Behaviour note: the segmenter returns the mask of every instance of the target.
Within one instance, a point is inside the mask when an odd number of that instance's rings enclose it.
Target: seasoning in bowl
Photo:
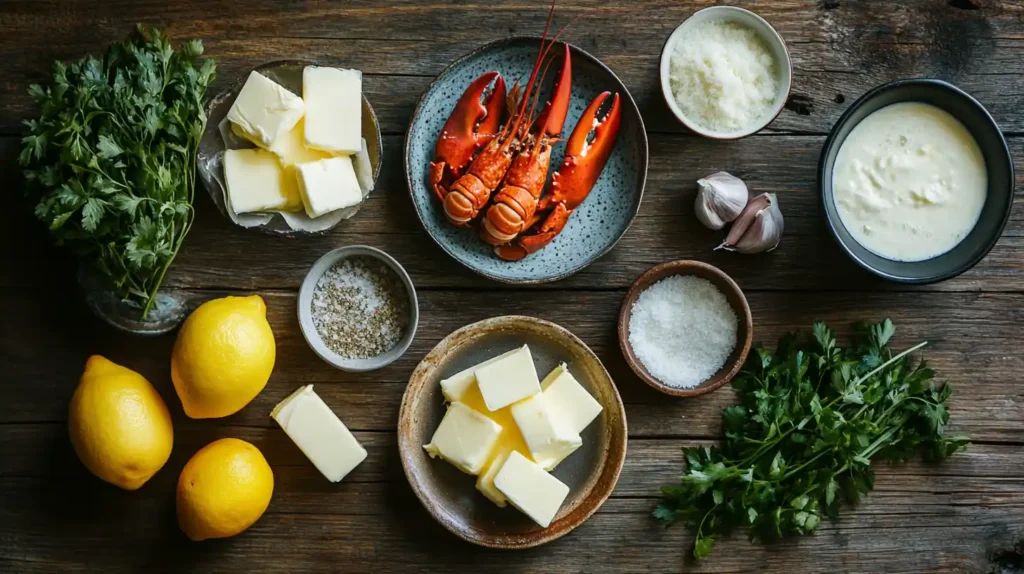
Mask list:
[[[385,353],[397,345],[408,327],[409,319],[409,300],[399,276],[383,262],[367,256],[353,256],[338,261],[323,274],[317,282],[312,294],[311,309],[312,322],[323,343],[332,351],[345,359],[358,359],[375,357]]]
[[[752,29],[739,22],[723,20],[709,20],[696,25],[676,41],[669,63],[669,79],[674,100],[686,119],[703,129],[723,133],[743,132],[758,124],[764,123],[765,117],[773,108],[779,93],[778,76],[779,65],[766,42]]]
[[[684,389],[692,388],[707,380],[723,367],[737,344],[739,327],[737,315],[724,294],[712,283],[706,279],[690,275],[674,275],[658,281],[640,293],[632,307],[629,322],[629,343],[635,355],[651,375],[669,387]]]

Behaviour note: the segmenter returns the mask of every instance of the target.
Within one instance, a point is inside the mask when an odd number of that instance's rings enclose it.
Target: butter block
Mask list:
[[[513,405],[511,409],[512,415],[528,446],[534,461],[546,470],[553,470],[558,464],[582,445],[582,440],[579,434],[570,428],[569,424],[560,411],[550,406],[543,393],[538,393]]]
[[[226,150],[223,161],[224,175],[228,201],[234,213],[246,213],[271,210],[286,209],[301,202],[298,187],[294,178],[288,176],[273,153],[262,149]]]
[[[603,409],[601,405],[571,374],[563,362],[551,372],[541,383],[542,393],[547,403],[553,409],[560,412],[559,418],[564,418],[572,432],[580,433],[600,414]]]
[[[530,461],[518,452],[512,452],[494,479],[494,486],[504,495],[513,506],[531,518],[542,527],[548,527],[554,518],[569,492],[569,487],[547,472],[537,464]]]
[[[353,162],[356,175],[364,195],[374,190],[373,171],[367,144],[365,138],[361,138],[361,149],[353,157]]]
[[[446,401],[450,402],[455,401],[461,401],[467,390],[477,382],[475,371],[480,368],[498,361],[512,354],[516,353],[520,349],[514,349],[505,353],[468,368],[440,381],[442,393]]]
[[[339,482],[367,457],[367,452],[358,442],[349,430],[319,396],[313,391],[313,385],[307,385],[300,388],[277,405],[272,411],[271,416],[321,473],[332,482]]]
[[[358,204],[362,199],[362,193],[355,175],[351,158],[347,156],[342,156],[296,165],[296,177],[303,204],[307,215],[312,218],[318,217],[330,212]]]
[[[326,67],[307,66],[303,71],[303,96],[306,108],[305,144],[309,147],[333,153],[352,154],[358,153],[361,149],[362,117],[361,71]]]
[[[477,475],[488,461],[502,431],[502,427],[491,419],[459,402],[452,402],[428,445],[423,446],[431,457],[440,457],[468,474]]]
[[[483,473],[479,474],[476,484],[477,490],[499,507],[506,507],[507,498],[494,486],[494,480],[500,470],[510,455],[512,451],[504,450],[493,457],[486,467]]]
[[[292,129],[278,137],[267,149],[277,155],[282,165],[286,167],[291,167],[297,164],[314,162],[332,157],[329,153],[306,147],[304,141],[304,120],[300,120]]]
[[[303,117],[305,106],[302,99],[256,71],[252,71],[228,113],[227,118],[237,129],[236,131],[260,147],[267,148],[278,138],[293,128],[298,121]]]
[[[489,410],[494,411],[519,401],[537,393],[541,390],[535,367],[528,346],[524,346],[494,362],[477,368],[475,373],[480,391]]]

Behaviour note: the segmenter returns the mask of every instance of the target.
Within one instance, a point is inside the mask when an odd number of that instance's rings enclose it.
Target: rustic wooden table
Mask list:
[[[1019,202],[997,247],[973,271],[938,285],[912,288],[881,282],[855,267],[830,240],[819,212],[814,171],[825,133],[853,99],[885,80],[932,75],[955,82],[981,100],[1008,134],[1019,174],[1024,174],[1024,7],[1016,0],[739,1],[762,15],[787,38],[794,62],[794,93],[784,112],[765,133],[729,144],[684,134],[662,103],[656,76],[661,45],[677,23],[708,2],[575,0],[559,6],[559,21],[584,17],[565,37],[603,60],[623,79],[640,105],[650,134],[650,172],[641,213],[616,250],[570,279],[533,289],[508,288],[479,278],[445,256],[420,227],[407,194],[402,159],[403,136],[415,102],[434,76],[456,57],[496,37],[541,32],[546,12],[540,2],[317,1],[11,0],[0,2],[0,140],[8,200],[0,215],[0,367],[0,572],[139,571],[542,572],[817,571],[984,571],[1021,567],[1024,533],[1024,352],[1024,215]],[[149,339],[122,335],[88,315],[74,289],[72,260],[51,246],[20,206],[18,173],[12,161],[22,120],[34,114],[25,90],[29,82],[48,81],[51,60],[78,58],[124,36],[137,21],[163,28],[177,41],[200,37],[220,66],[215,92],[258,63],[283,58],[312,58],[365,71],[365,91],[381,119],[385,150],[380,184],[358,216],[326,237],[298,240],[273,238],[232,227],[200,191],[197,222],[165,284],[201,299],[229,293],[259,293],[266,299],[278,346],[278,364],[266,389],[245,410],[227,419],[196,421],[185,418],[169,381],[171,335]],[[649,518],[659,485],[676,481],[683,464],[680,447],[718,439],[720,411],[735,400],[729,388],[695,400],[672,400],[645,387],[623,363],[613,327],[624,290],[637,275],[657,262],[692,257],[720,266],[744,287],[753,310],[758,341],[773,342],[780,334],[823,318],[842,331],[855,319],[892,317],[898,327],[897,346],[929,339],[928,359],[960,389],[951,402],[953,430],[971,435],[975,444],[938,468],[920,463],[878,468],[875,493],[811,536],[768,547],[749,544],[742,535],[718,544],[710,560],[698,564],[688,557],[692,540],[681,526],[665,530]],[[486,550],[465,544],[432,521],[413,496],[398,462],[394,429],[407,378],[420,358],[447,333],[471,321],[513,312],[534,315],[563,324],[592,346],[612,372],[626,405],[631,436],[626,464],[614,496],[578,531],[544,547],[512,553]],[[380,373],[341,374],[315,357],[299,334],[294,308],[297,286],[313,260],[332,247],[358,242],[383,248],[405,265],[419,289],[422,318],[416,340],[404,358]],[[65,423],[68,401],[87,356],[96,352],[138,370],[154,383],[173,410],[175,449],[166,467],[139,492],[123,492],[89,476],[70,450]],[[273,466],[276,484],[269,510],[253,528],[234,539],[192,544],[175,523],[174,484],[186,459],[207,441],[230,436],[255,442]],[[718,239],[691,216],[695,179],[722,168],[744,177],[753,190],[778,193],[788,223],[781,247],[771,254],[749,257],[710,251]],[[315,387],[369,450],[368,460],[340,485],[328,484],[268,417],[272,406],[304,382]]]

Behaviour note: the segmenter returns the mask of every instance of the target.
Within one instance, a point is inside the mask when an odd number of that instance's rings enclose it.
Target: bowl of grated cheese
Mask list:
[[[633,284],[625,296],[618,318],[618,340],[626,361],[639,378],[656,390],[676,397],[693,397],[714,391],[728,382],[739,372],[745,362],[752,344],[753,322],[750,307],[741,289],[727,274],[712,265],[692,260],[680,260],[660,264],[643,273]]]
[[[675,29],[666,42],[661,55],[660,74],[663,95],[668,107],[680,122],[696,134],[715,139],[738,139],[760,131],[774,120],[782,110],[789,95],[792,82],[792,65],[785,42],[779,33],[761,17],[745,9],[728,6],[714,6],[696,12]]]

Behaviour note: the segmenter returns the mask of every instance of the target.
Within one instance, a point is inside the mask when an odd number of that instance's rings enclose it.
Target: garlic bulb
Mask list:
[[[717,230],[738,217],[747,203],[749,194],[746,185],[741,179],[737,178],[726,172],[718,172],[696,181],[699,189],[695,202],[695,213],[700,222],[710,229]]]
[[[784,229],[784,220],[775,194],[765,193],[754,198],[748,203],[731,228],[726,239],[717,249],[723,249],[748,254],[758,253],[773,250],[778,246]]]

